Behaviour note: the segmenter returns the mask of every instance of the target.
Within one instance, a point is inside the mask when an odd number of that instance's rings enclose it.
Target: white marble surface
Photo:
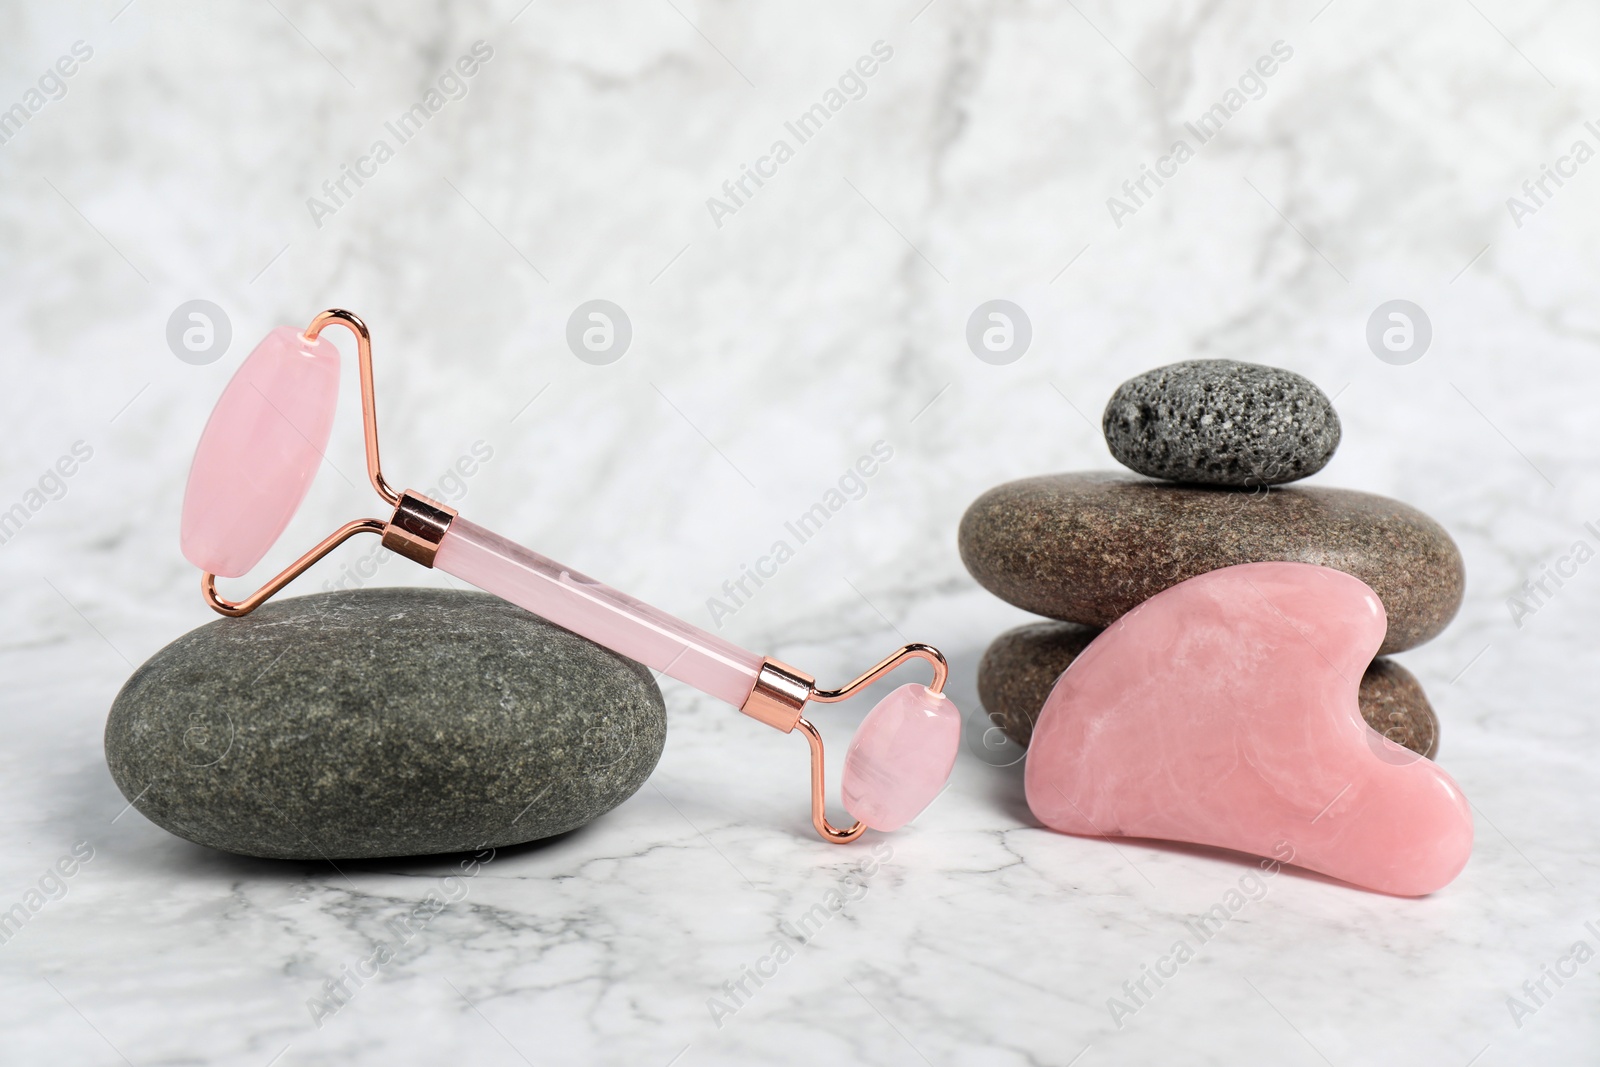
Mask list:
[[[1600,1033],[1600,960],[1517,1025],[1506,1002],[1600,923],[1594,671],[1600,564],[1587,564],[1519,628],[1505,600],[1600,520],[1596,445],[1600,163],[1589,163],[1518,227],[1505,202],[1600,118],[1599,15],[1576,2],[1168,4],[804,4],[503,2],[189,5],[107,0],[0,10],[0,107],[9,107],[79,39],[94,55],[0,152],[0,508],[16,503],[77,440],[94,455],[1,551],[0,909],[19,901],[79,841],[94,855],[0,952],[0,1061],[67,1064],[630,1063],[1098,1064],[1135,1062],[1479,1065],[1593,1062]],[[1468,601],[1442,638],[1401,658],[1427,685],[1443,722],[1442,761],[1475,803],[1480,836],[1465,874],[1432,899],[1399,901],[1300,876],[1280,877],[1120,1029],[1106,1006],[1245,873],[1227,856],[1065,838],[1032,825],[1017,772],[964,751],[948,794],[892,847],[855,899],[719,1027],[707,1005],[871,850],[821,845],[805,823],[805,748],[669,683],[670,738],[653,783],[600,822],[551,845],[501,853],[337,1015],[315,1026],[306,1003],[453,868],[444,863],[275,864],[228,857],[176,840],[126,809],[102,762],[103,716],[130,667],[207,617],[175,541],[186,458],[213,398],[256,336],[333,304],[358,310],[376,331],[388,468],[424,487],[477,440],[494,448],[460,505],[476,520],[690,617],[878,439],[895,458],[722,632],[837,679],[912,636],[951,652],[954,696],[970,709],[980,650],[1023,616],[974,587],[953,548],[959,512],[982,488],[1025,474],[1110,464],[1092,421],[1116,382],[1178,357],[1229,356],[1288,365],[1337,395],[1346,439],[1319,482],[1392,494],[1424,508],[1453,531],[1469,565]],[[320,229],[305,201],[480,38],[494,57]],[[704,203],[880,39],[893,59],[719,229]],[[1279,39],[1294,57],[1120,229],[1105,203]],[[360,476],[358,419],[348,390],[328,470],[269,564],[372,502]],[[594,296],[625,307],[636,337],[620,363],[589,367],[562,344],[566,316]],[[1397,296],[1424,306],[1437,336],[1420,363],[1387,366],[1362,341],[1368,314]],[[1007,367],[980,363],[962,341],[967,315],[995,296],[1027,309],[1034,347]],[[223,306],[236,338],[220,362],[191,367],[166,348],[168,314],[194,297]],[[369,549],[350,546],[305,582],[314,589]],[[842,743],[861,708],[824,713],[827,736]],[[380,581],[440,581],[393,562]]]

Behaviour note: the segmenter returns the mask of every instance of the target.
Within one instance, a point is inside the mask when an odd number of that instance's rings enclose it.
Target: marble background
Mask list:
[[[0,1060],[70,1064],[611,1063],[1099,1064],[1133,1062],[1488,1065],[1592,1062],[1600,1034],[1600,961],[1519,1021],[1506,1002],[1600,924],[1594,664],[1600,564],[1589,564],[1519,627],[1506,603],[1598,519],[1600,162],[1584,166],[1531,215],[1514,220],[1506,202],[1600,120],[1600,13],[1591,4],[1498,0],[1114,3],[736,4],[703,0],[187,4],[100,0],[0,9],[0,108],[16,103],[79,40],[93,55],[0,151],[0,508],[19,501],[79,441],[93,456],[1,551],[0,909],[14,903],[80,841],[94,857],[0,954]],[[332,305],[357,310],[375,331],[387,470],[424,488],[480,440],[494,450],[457,502],[475,520],[703,624],[710,598],[878,440],[895,458],[721,632],[838,679],[913,636],[951,653],[954,697],[972,709],[975,662],[992,636],[1024,619],[974,586],[954,551],[958,515],[983,488],[1025,474],[1111,465],[1095,424],[1118,381],[1180,357],[1225,356],[1289,366],[1337,397],[1345,443],[1317,482],[1396,495],[1435,515],[1459,540],[1470,575],[1462,615],[1441,638],[1400,658],[1428,687],[1443,723],[1442,761],[1476,805],[1474,858],[1456,884],[1424,901],[1392,900],[1298,874],[1279,877],[1136,1016],[1115,1025],[1106,1005],[1247,871],[1235,858],[1193,850],[1073,839],[1038,829],[1025,809],[1014,755],[984,750],[977,718],[948,794],[888,847],[868,887],[731,1017],[714,1021],[707,1003],[871,851],[822,845],[806,824],[805,748],[669,681],[670,741],[652,784],[598,824],[548,845],[504,852],[337,1016],[315,1027],[305,1005],[455,861],[296,865],[236,859],[176,840],[125,807],[102,762],[104,713],[132,666],[208,616],[175,543],[187,458],[214,397],[258,336]],[[1280,40],[1294,55],[1166,187],[1117,226],[1105,203]],[[894,53],[853,100],[720,227],[705,204],[880,40]],[[477,76],[334,214],[314,221],[306,203],[481,39],[493,52]],[[358,409],[347,389],[333,459],[267,567],[374,502],[361,477]],[[1425,308],[1435,340],[1418,363],[1381,363],[1363,340],[1368,315],[1396,297]],[[598,297],[624,307],[635,335],[619,362],[587,365],[563,341],[573,308]],[[1016,363],[981,363],[963,340],[972,309],[996,297],[1026,309],[1034,341]],[[173,309],[196,298],[224,308],[234,340],[209,366],[180,362],[164,337]],[[303,582],[332,583],[369,548],[349,545]],[[865,709],[844,706],[820,722],[840,742]],[[439,582],[438,575],[392,563],[378,581]]]

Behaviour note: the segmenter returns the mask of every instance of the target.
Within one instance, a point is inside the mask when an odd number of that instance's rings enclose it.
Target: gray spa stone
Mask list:
[[[1282,484],[1307,477],[1324,467],[1338,447],[1342,427],[1331,402],[1315,384],[1300,375],[1278,368],[1229,360],[1214,359],[1181,362],[1155,369],[1124,382],[1113,395],[1104,412],[1102,426],[1109,449],[1118,461],[1138,473],[1171,481],[1223,486],[1248,487]]]
[[[152,822],[187,840],[236,853],[271,858],[328,859],[435,854],[527,842],[577,828],[612,809],[640,788],[659,760],[667,732],[663,699],[648,669],[486,593],[389,588],[319,594],[269,603],[247,617],[213,621],[175,640],[133,673],[112,705],[105,736],[107,763],[122,794]]]

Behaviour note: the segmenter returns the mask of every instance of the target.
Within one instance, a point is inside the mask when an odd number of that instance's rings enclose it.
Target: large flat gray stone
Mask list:
[[[304,859],[422,855],[522,843],[575,829],[612,809],[640,788],[659,760],[667,730],[663,700],[648,669],[486,593],[390,588],[320,594],[271,602],[247,617],[210,622],[165,647],[133,674],[112,705],[105,736],[107,762],[122,793],[151,821],[190,841],[251,856]]]

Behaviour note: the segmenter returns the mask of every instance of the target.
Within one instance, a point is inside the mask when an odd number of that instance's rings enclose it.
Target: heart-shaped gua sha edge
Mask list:
[[[1343,572],[1302,563],[1272,562],[1239,565],[1203,574],[1163,591],[1117,620],[1059,678],[1040,714],[1029,748],[1025,778],[1028,806],[1047,827],[1072,834],[1153,838],[1220,847],[1280,859],[1362,887],[1402,896],[1421,896],[1445,886],[1462,870],[1470,855],[1474,831],[1468,802],[1448,773],[1370,730],[1358,710],[1358,683],[1387,631],[1383,605],[1367,585]]]

